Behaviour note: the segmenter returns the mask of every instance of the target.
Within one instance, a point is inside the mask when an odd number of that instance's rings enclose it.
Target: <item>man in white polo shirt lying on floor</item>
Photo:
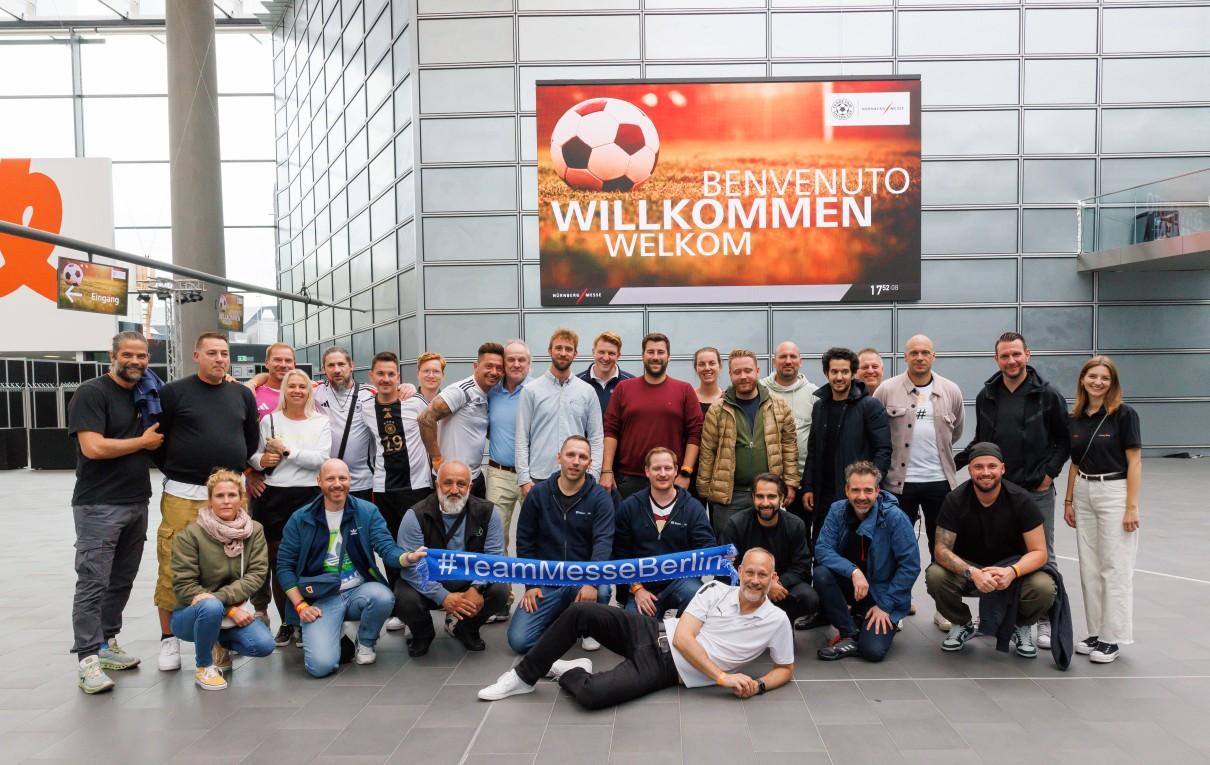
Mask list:
[[[734,587],[717,580],[703,585],[680,618],[666,619],[667,636],[659,632],[659,622],[637,613],[594,603],[576,603],[561,614],[515,667],[478,693],[479,699],[492,701],[532,691],[540,677],[552,677],[583,706],[592,710],[612,706],[680,683],[690,688],[716,684],[731,688],[737,698],[748,698],[779,687],[793,679],[793,635],[786,613],[767,599],[774,572],[774,557],[761,547],[749,549],[740,566],[740,586]],[[594,674],[589,659],[559,660],[583,636],[591,636],[626,660],[608,671]],[[734,670],[760,656],[768,648],[775,667],[758,679]]]

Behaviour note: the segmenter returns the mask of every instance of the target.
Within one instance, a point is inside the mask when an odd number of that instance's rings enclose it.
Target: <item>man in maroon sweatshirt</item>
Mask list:
[[[667,447],[675,453],[679,464],[679,474],[675,485],[689,489],[696,465],[703,419],[699,402],[692,385],[666,375],[671,345],[666,335],[659,333],[648,333],[642,342],[644,372],[642,376],[618,382],[604,416],[604,448],[600,483],[607,491],[616,488],[624,498],[647,487],[644,466],[647,452],[656,447]]]

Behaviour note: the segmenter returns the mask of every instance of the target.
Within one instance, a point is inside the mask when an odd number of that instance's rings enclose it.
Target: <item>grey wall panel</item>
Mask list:
[[[1187,397],[1210,397],[1210,354],[1147,354],[1118,353],[1110,355],[1118,369],[1126,401],[1142,398]]]
[[[995,110],[991,111],[968,111],[927,112],[922,115],[922,152],[925,156],[934,155],[991,154],[1016,154],[1018,150],[1018,111]]]
[[[1095,194],[1095,161],[1090,160],[1028,160],[1024,161],[1023,201],[1029,203],[1072,203]]]
[[[1104,103],[1210,101],[1210,57],[1149,59],[1143,58],[1108,59],[1104,63],[1103,99]]]
[[[763,77],[766,72],[766,65],[762,63],[714,63],[712,64],[649,64],[646,68],[647,76],[653,78],[703,78],[720,77],[724,78],[741,77]]]
[[[517,258],[517,216],[479,216],[475,217],[453,217],[429,218],[424,221],[424,258],[430,261],[474,260],[513,260]]]
[[[1028,340],[1030,348],[1034,350],[1088,350],[1092,348],[1092,306],[1064,307],[1052,307],[1024,306],[1022,310],[1022,333]]]
[[[777,76],[821,76],[848,75],[894,74],[894,64],[889,61],[843,61],[839,62],[815,63],[796,63],[792,62],[772,64],[772,75]]]
[[[519,122],[520,144],[520,157],[523,162],[534,162],[537,158],[537,134],[536,117],[520,117]]]
[[[1210,51],[1210,6],[1190,6],[1186,7],[1106,8],[1103,12],[1103,52],[1108,53],[1123,53],[1185,51]]]
[[[429,310],[470,309],[498,309],[518,307],[518,270],[516,265],[439,266],[431,265],[423,269],[424,280],[425,307]]]
[[[471,69],[459,69],[423,70],[419,73],[421,113],[439,113],[513,111],[516,107],[514,95],[514,70],[510,68],[475,68]]]
[[[1019,63],[1015,60],[974,61],[905,61],[900,63],[900,73],[922,75],[921,101],[924,106],[1017,104],[1019,100]]]
[[[422,189],[423,207],[426,212],[465,212],[515,209],[517,204],[516,170],[510,167],[491,167],[487,168],[427,168],[422,170]]]
[[[681,14],[677,15],[647,15],[645,23],[646,56],[650,59],[722,58],[733,59],[763,57],[767,56],[766,17],[762,14]],[[591,56],[577,56],[577,58],[591,58]]]
[[[964,407],[964,430],[960,438],[956,439],[954,446],[957,450],[964,448],[973,441],[976,429],[976,424],[974,407],[973,404]],[[958,475],[958,482],[966,481],[967,475],[964,468]]]
[[[1096,145],[1096,111],[1091,109],[1077,110],[1049,110],[1027,109],[1023,115],[1023,125],[1024,153],[1032,154],[1094,153]]]
[[[1144,445],[1162,446],[1199,445],[1204,446],[1210,444],[1210,433],[1205,424],[1210,421],[1210,403],[1204,402],[1176,403],[1155,403],[1142,402],[1133,404],[1139,415]]]
[[[418,319],[414,317],[404,319],[399,322],[400,342],[400,356],[403,358],[416,358],[421,351],[419,344]]]
[[[1076,252],[1077,221],[1075,208],[1070,209],[1028,209],[1023,211],[1022,230],[1022,252]]]
[[[637,79],[640,75],[640,67],[636,65],[591,65],[587,66],[519,66],[519,89],[520,109],[524,112],[532,112],[535,108],[536,90],[535,81],[559,79],[572,80],[581,79],[585,80],[600,79]]]
[[[922,163],[921,188],[921,202],[925,205],[989,204],[1016,204],[1018,197],[1017,160],[998,161],[927,161]]]
[[[1048,355],[1032,354],[1030,363],[1046,381],[1054,385],[1065,398],[1069,407],[1074,399],[1079,370],[1089,357],[1089,354],[1055,355]],[[1032,347],[1032,338],[1029,339]]]
[[[512,116],[468,119],[425,119],[421,121],[421,132],[422,162],[510,162],[516,160],[516,121]]]
[[[1210,122],[1210,107],[1195,108],[1133,109],[1105,109],[1102,115],[1102,151],[1110,153],[1139,152],[1210,152],[1210,130],[1205,129]]]
[[[899,54],[907,56],[952,55],[1016,55],[1019,51],[1019,10],[973,10],[969,11],[927,11],[899,12]]]
[[[900,308],[899,313],[897,347],[902,347],[907,338],[915,334],[926,334],[933,340],[936,348],[943,348],[951,352],[965,352],[978,351],[991,346],[993,340],[1005,331],[1016,329],[1016,308]]]
[[[526,263],[522,265],[523,295],[523,304],[526,309],[536,309],[541,308],[540,281],[540,270],[537,264]]]
[[[947,349],[935,344],[935,350],[938,355],[934,364],[934,370],[941,375],[955,382],[961,390],[965,401],[973,402],[986,380],[998,370],[990,350],[994,337],[987,342],[988,349],[985,355],[975,356],[949,357],[945,356]],[[974,420],[968,420],[967,427],[974,431]]]
[[[618,311],[597,312],[576,311],[572,312],[527,312],[524,319],[524,335],[535,353],[545,353],[551,335],[556,327],[568,327],[579,334],[579,359],[576,370],[587,360],[592,360],[592,342],[597,335],[604,331],[613,331],[622,337],[624,355],[638,355],[643,334],[643,315],[641,311]]]
[[[515,313],[482,313],[478,314],[428,314],[425,318],[425,349],[438,351],[447,357],[474,358],[480,344],[488,339],[495,339],[501,342],[508,338],[518,336],[520,329],[519,315]],[[447,381],[455,379],[447,369]]]
[[[1101,349],[1137,349],[1144,350],[1159,349],[1204,348],[1210,347],[1210,305],[1148,305],[1144,306],[1102,306],[1099,311],[1098,344]]]
[[[701,346],[716,346],[725,353],[735,348],[746,348],[761,353],[769,344],[766,328],[767,314],[760,310],[728,310],[725,316],[714,310],[648,311],[648,331],[664,332],[673,341],[672,352],[676,355],[689,354]]]
[[[1099,274],[1099,296],[1102,301],[1150,300],[1210,300],[1210,271],[1189,271],[1185,272],[1104,272]]]
[[[772,56],[780,58],[859,57],[889,56],[892,52],[892,36],[893,14],[889,13],[775,13],[772,22]]]
[[[539,11],[548,10],[557,11],[580,10],[592,11],[601,10],[637,10],[639,6],[639,0],[517,0],[517,10],[522,11]],[[651,7],[650,2],[647,7]]]
[[[926,260],[922,261],[922,292],[921,301],[925,303],[1015,303],[1017,299],[1016,280],[1017,259],[1012,259]]]
[[[520,61],[536,61],[638,59],[640,47],[640,22],[638,16],[552,16],[548,17],[523,17],[519,19]]]
[[[445,371],[444,385],[448,385],[465,378],[469,376],[473,373],[473,362],[469,361],[447,361],[447,365]],[[501,342],[507,338],[500,338]],[[472,356],[474,355],[472,350]]]
[[[531,260],[536,261],[539,259],[538,218],[536,215],[523,215],[521,219],[522,241],[522,258],[526,260]]]
[[[463,63],[509,61],[514,59],[513,40],[513,20],[507,17],[487,18],[426,19],[419,20],[419,60],[421,64]]]
[[[1027,59],[1025,63],[1024,100],[1026,104],[1095,103],[1097,86],[1097,61],[1093,59]]]
[[[1097,8],[1082,9],[1028,9],[1025,13],[1025,54],[1052,54],[1097,53]]]
[[[1087,301],[1092,299],[1092,275],[1088,273],[1081,273],[1077,270],[1074,258],[1022,258],[1022,300],[1027,301],[1047,302],[1056,301]]]
[[[864,347],[889,348],[892,342],[892,317],[889,309],[836,309],[821,311],[782,309],[773,310],[773,333],[770,339],[772,348],[784,340],[791,340],[798,345],[803,355],[821,355],[828,347],[839,346],[857,350]],[[811,379],[818,379],[819,375],[817,371]],[[819,370],[817,361],[813,366]]]
[[[1117,191],[1175,176],[1205,168],[1210,162],[1206,157],[1156,157],[1152,158],[1106,158],[1101,161],[1100,193],[1105,193]]]
[[[1015,210],[979,210],[975,211],[922,211],[922,251],[926,254],[938,254],[1013,253],[1017,251],[1017,214]]]
[[[445,0],[416,0],[417,10],[420,15],[447,13],[453,10],[460,12],[489,12],[500,11],[507,12],[512,10],[513,0],[460,0],[455,4]]]

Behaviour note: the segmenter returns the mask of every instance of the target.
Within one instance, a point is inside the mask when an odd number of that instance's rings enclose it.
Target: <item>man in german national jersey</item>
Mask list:
[[[368,463],[374,436],[358,413],[375,398],[376,392],[373,387],[357,383],[353,378],[353,363],[350,353],[342,347],[334,346],[326,350],[322,358],[325,378],[316,385],[313,396],[314,403],[319,411],[330,418],[332,433],[332,457],[343,460],[348,466],[351,479],[350,494],[360,499],[371,500],[374,479]]]

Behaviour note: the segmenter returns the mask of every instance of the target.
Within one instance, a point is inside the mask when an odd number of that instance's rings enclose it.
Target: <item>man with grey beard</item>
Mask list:
[[[465,463],[453,461],[442,464],[437,474],[436,491],[407,511],[399,530],[398,543],[406,549],[429,548],[504,555],[504,533],[500,512],[491,502],[471,495],[471,471]],[[440,609],[446,612],[446,630],[469,651],[483,651],[486,647],[478,632],[488,616],[504,608],[508,597],[508,584],[477,581],[422,581],[416,567],[402,569],[401,579],[395,584],[396,612],[411,630],[412,638],[408,648],[409,657],[418,657],[426,654],[436,634],[429,611]]]

